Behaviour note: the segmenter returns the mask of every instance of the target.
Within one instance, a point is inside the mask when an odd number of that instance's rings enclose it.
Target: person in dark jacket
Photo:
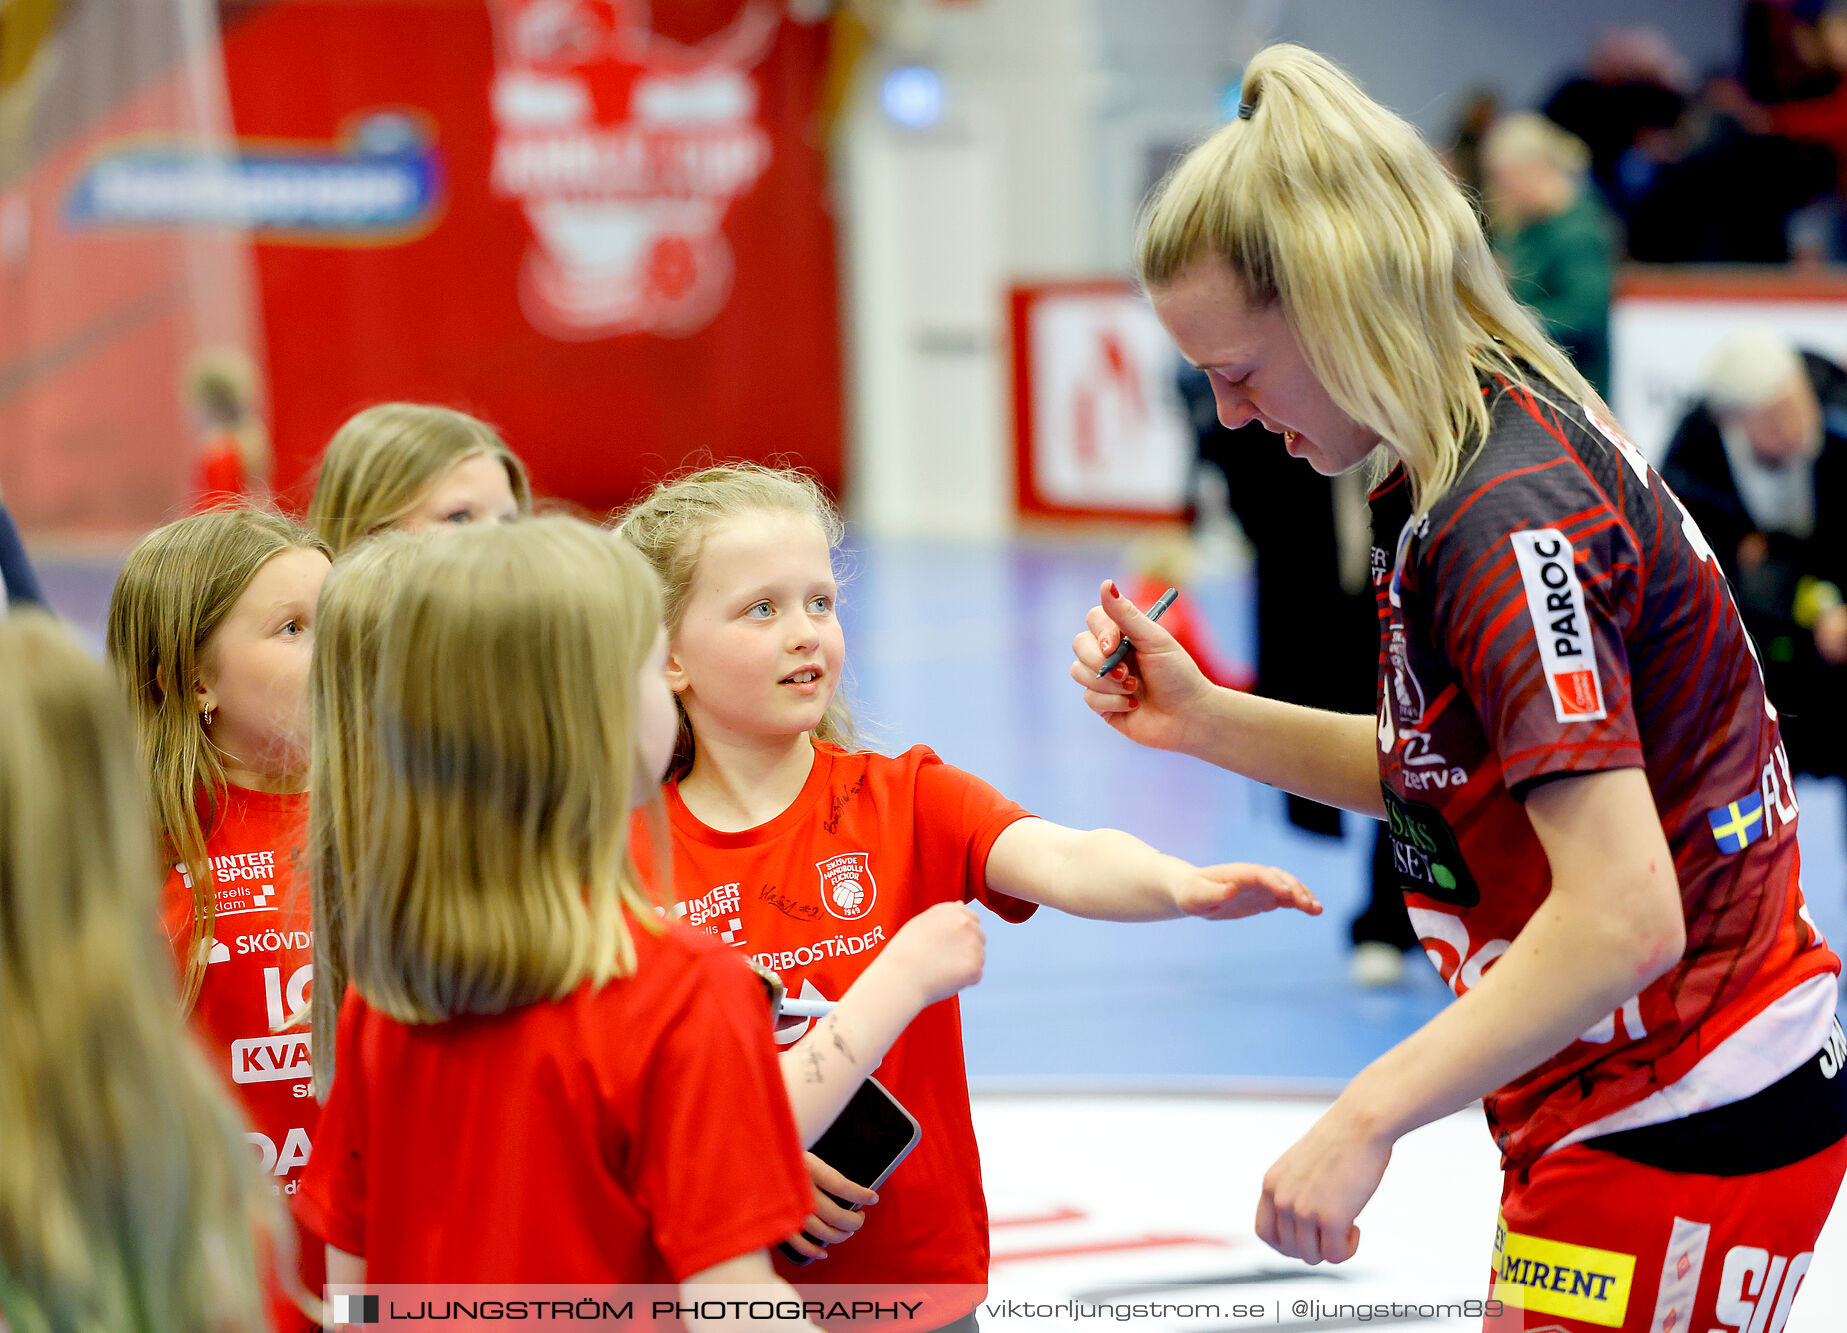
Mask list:
[[[12,518],[4,503],[0,501],[0,615],[9,606],[29,605],[43,607],[47,605],[44,594],[31,564]]]
[[[1847,773],[1847,576],[1847,371],[1821,356],[1798,351],[1777,333],[1746,329],[1720,345],[1705,374],[1703,397],[1682,420],[1670,444],[1662,470],[1729,578],[1744,621],[1757,643],[1771,702],[1781,711],[1789,762],[1796,770],[1824,776]]]

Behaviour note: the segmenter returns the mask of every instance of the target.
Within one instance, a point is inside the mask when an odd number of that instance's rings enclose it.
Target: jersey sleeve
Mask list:
[[[347,1254],[363,1256],[366,1250],[366,1082],[361,1053],[361,1037],[365,1007],[356,988],[350,988],[342,1004],[337,1024],[335,1076],[327,1101],[316,1124],[311,1155],[301,1177],[292,1208],[300,1224]]]
[[[1536,781],[1559,775],[1644,766],[1632,699],[1631,677],[1623,630],[1639,602],[1642,551],[1615,501],[1567,451],[1555,460],[1502,475],[1471,491],[1452,507],[1440,506],[1417,562],[1430,595],[1431,637],[1453,667],[1501,764],[1504,784],[1521,799]],[[1636,479],[1619,467],[1618,484]]]
[[[1034,816],[980,778],[945,763],[926,750],[917,777],[916,812],[919,883],[932,895],[941,884],[944,900],[979,901],[1005,920],[1019,924],[1036,912],[1037,905],[989,888],[986,878],[987,861],[995,840],[1009,825]],[[948,885],[960,886],[953,899],[947,890]]]
[[[655,1245],[677,1282],[720,1263],[762,1249],[795,1233],[810,1210],[812,1192],[772,1037],[762,984],[737,956],[715,952],[699,958],[684,1004],[655,1046],[636,1121],[639,1144],[638,1201],[651,1221]]]

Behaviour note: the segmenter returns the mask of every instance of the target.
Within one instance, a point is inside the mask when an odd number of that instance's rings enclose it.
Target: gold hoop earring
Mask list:
[[[209,729],[214,711],[214,709],[207,708],[200,711],[200,715],[203,727]]]

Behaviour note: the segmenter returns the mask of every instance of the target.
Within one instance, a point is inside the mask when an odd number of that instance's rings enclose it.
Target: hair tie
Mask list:
[[[1257,105],[1253,101],[1240,101],[1237,113],[1239,120],[1251,120]]]

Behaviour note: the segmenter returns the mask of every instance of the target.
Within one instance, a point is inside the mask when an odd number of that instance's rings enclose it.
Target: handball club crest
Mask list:
[[[870,870],[868,852],[842,853],[817,863],[823,904],[832,915],[844,920],[857,920],[868,914],[876,902],[876,885]]]

